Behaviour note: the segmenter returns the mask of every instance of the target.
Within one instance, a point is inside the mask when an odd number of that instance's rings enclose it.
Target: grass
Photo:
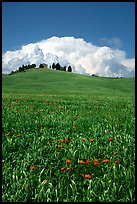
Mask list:
[[[18,73],[14,75],[3,77],[2,88],[3,90],[2,105],[2,196],[4,201],[11,202],[108,202],[131,202],[135,201],[135,127],[134,104],[134,79],[112,79],[91,77],[55,71],[53,70],[30,70],[25,73]],[[97,159],[98,165],[94,164]],[[102,162],[107,159],[107,163]],[[66,160],[71,161],[66,164]],[[83,159],[83,164],[79,161]]]

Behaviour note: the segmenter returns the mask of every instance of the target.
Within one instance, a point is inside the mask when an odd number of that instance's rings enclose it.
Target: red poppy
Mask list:
[[[66,162],[68,164],[72,163],[71,162],[71,161],[67,159]]]
[[[92,138],[91,137],[90,142],[94,142],[94,139]]]
[[[115,164],[119,164],[119,161],[117,160],[114,161]]]
[[[58,142],[61,142],[61,140],[58,140]]]
[[[66,137],[64,140],[65,143],[68,143],[69,141]]]
[[[89,160],[86,160],[86,163],[91,163],[91,160],[87,159]]]
[[[86,139],[87,138],[82,138],[82,142],[83,140],[85,143]]]
[[[103,163],[109,163],[111,161],[108,159],[106,159],[101,162]]]
[[[108,138],[109,141],[112,141],[114,139],[112,138]]]
[[[61,149],[62,147],[62,145],[58,145],[58,148]]]
[[[118,151],[115,151],[114,153],[115,155],[118,154]]]
[[[60,168],[61,172],[62,171],[66,170],[64,168]]]
[[[71,168],[66,168],[67,171],[71,170]]]
[[[66,142],[64,141],[66,140],[61,140],[62,143]]]
[[[99,162],[96,158],[94,161],[94,165],[96,166],[100,163]]]
[[[78,116],[73,116],[73,119],[76,119],[77,117]]]
[[[55,140],[52,140],[52,142],[55,142]]]
[[[31,170],[36,170],[36,167],[35,166],[31,166]]]
[[[81,159],[79,163],[82,164],[84,164],[87,163],[82,160]]]
[[[86,174],[84,175],[85,179],[91,179],[91,178],[90,174]]]

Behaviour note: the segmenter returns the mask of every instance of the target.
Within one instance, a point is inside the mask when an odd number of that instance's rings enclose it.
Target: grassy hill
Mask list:
[[[59,71],[48,69],[34,69],[36,68],[28,70],[25,72],[21,72],[8,76],[10,75],[3,75],[2,78],[2,92],[3,94],[10,93],[25,93],[32,93],[47,94],[45,93],[59,94],[59,93],[64,95],[71,94],[88,94],[94,95],[92,94],[100,95],[104,94],[111,95],[134,95],[134,90],[135,79],[133,78],[123,78],[115,79],[103,77],[94,77],[77,74],[66,72]]]
[[[135,78],[126,78],[114,79],[102,77],[93,77],[47,69],[32,69],[22,73],[18,73],[11,75],[3,75],[2,78],[2,199],[6,202],[135,202],[135,105],[134,96]]]

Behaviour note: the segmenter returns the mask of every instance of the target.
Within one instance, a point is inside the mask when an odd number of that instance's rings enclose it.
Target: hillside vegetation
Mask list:
[[[3,75],[2,78],[2,200],[6,202],[135,202],[135,103],[134,96],[135,78],[126,78],[114,79],[102,77],[93,77],[47,69],[33,69],[11,75]]]
[[[3,76],[2,81],[2,86],[3,94],[8,93],[15,93],[19,93],[23,94],[28,93],[32,93],[38,92],[42,94],[50,93],[56,94],[60,93],[64,95],[71,94],[96,94],[103,95],[101,94],[110,95],[134,95],[134,78],[118,78],[120,79],[114,78],[98,77],[88,76],[77,74],[65,72],[58,71],[44,68],[44,69],[39,68],[39,69],[34,68],[34,69],[27,70],[26,72],[17,73],[13,75],[7,75]]]

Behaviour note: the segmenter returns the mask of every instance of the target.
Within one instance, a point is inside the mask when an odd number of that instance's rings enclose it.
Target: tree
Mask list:
[[[39,68],[44,68],[43,64],[41,64],[40,63]]]
[[[72,70],[71,66],[68,66],[68,72],[72,72]]]
[[[58,62],[56,65],[56,70],[60,70],[61,68],[60,64]]]
[[[52,64],[52,69],[55,69],[56,67],[55,63]]]

